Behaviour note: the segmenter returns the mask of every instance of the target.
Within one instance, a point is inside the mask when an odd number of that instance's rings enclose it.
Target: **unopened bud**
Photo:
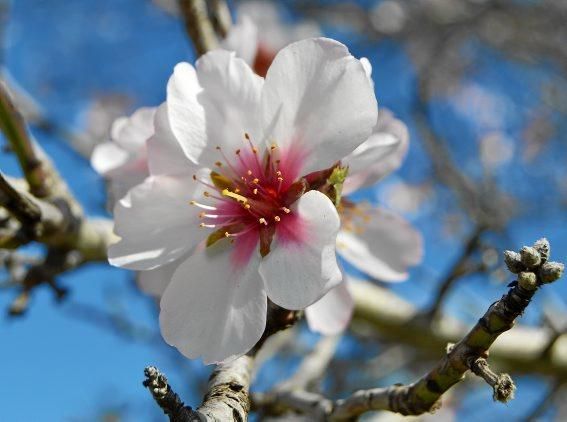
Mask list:
[[[504,253],[504,260],[510,272],[517,274],[524,270],[524,267],[521,261],[521,258],[519,253],[512,251],[506,250]]]
[[[524,289],[530,291],[535,290],[537,287],[537,279],[536,275],[532,272],[521,272],[518,276],[518,284]]]
[[[541,257],[541,261],[542,263],[546,262],[550,255],[550,245],[549,241],[545,238],[541,238],[534,243],[533,248],[537,250]]]
[[[529,268],[535,267],[541,263],[541,257],[539,253],[536,249],[532,247],[524,246],[520,251],[520,256],[522,264],[526,267]]]
[[[541,283],[550,283],[555,281],[560,278],[563,274],[564,268],[564,264],[556,262],[545,262],[541,267],[539,271],[539,275]]]

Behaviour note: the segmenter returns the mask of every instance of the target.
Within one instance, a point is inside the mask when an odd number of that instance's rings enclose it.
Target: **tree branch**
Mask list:
[[[209,18],[207,5],[205,0],[179,0],[179,5],[185,24],[186,31],[192,41],[196,51],[199,56],[218,47],[218,42],[212,22]]]
[[[511,271],[518,274],[518,280],[512,283],[509,291],[498,301],[493,304],[479,321],[458,343],[447,348],[447,353],[426,375],[411,385],[396,385],[385,388],[378,388],[356,392],[351,397],[335,401],[328,411],[321,416],[322,411],[328,407],[329,400],[324,397],[305,392],[297,392],[291,399],[287,398],[286,405],[297,411],[318,415],[316,419],[333,421],[350,420],[370,410],[386,410],[407,415],[416,415],[433,411],[439,407],[442,395],[454,385],[464,379],[464,375],[469,369],[485,379],[494,389],[495,398],[502,401],[511,399],[515,388],[508,375],[496,375],[488,367],[486,360],[490,348],[499,336],[512,328],[516,320],[524,311],[540,286],[557,280],[563,273],[563,264],[548,262],[549,244],[543,238],[531,247],[524,247],[519,254],[506,251],[507,265]],[[422,327],[420,337],[428,336]],[[360,304],[360,297],[354,294],[356,303]],[[372,303],[372,308],[380,308],[380,304]],[[318,408],[314,411],[308,410],[310,405]],[[398,333],[406,329],[399,327]]]
[[[0,80],[0,128],[5,135],[11,147],[18,159],[23,172],[30,188],[30,192],[38,197],[46,197],[52,192],[44,162],[39,157],[35,146],[28,134],[23,118],[15,106],[9,94],[6,86],[4,82]]]
[[[210,0],[210,4],[211,20],[214,28],[216,32],[221,39],[225,38],[231,26],[232,22],[230,11],[227,4],[226,0]]]
[[[269,301],[266,327],[261,338],[252,350],[245,355],[231,361],[217,365],[210,377],[206,393],[201,405],[194,411],[184,405],[168,384],[164,376],[156,370],[146,371],[147,380],[144,382],[144,386],[149,387],[156,402],[170,418],[170,422],[215,421],[247,421],[250,406],[249,390],[255,357],[267,338],[279,331],[289,328],[298,320],[300,312],[286,310]],[[168,400],[164,401],[167,396]]]
[[[478,266],[471,265],[470,260],[471,256],[477,251],[480,245],[480,239],[482,235],[487,229],[483,226],[477,225],[467,240],[460,256],[450,269],[440,284],[433,303],[429,309],[424,313],[426,318],[430,319],[435,317],[438,313],[447,295],[456,282],[462,277],[478,270]]]

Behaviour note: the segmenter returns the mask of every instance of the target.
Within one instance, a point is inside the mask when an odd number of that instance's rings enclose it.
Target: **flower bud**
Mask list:
[[[536,249],[532,247],[524,246],[520,251],[520,258],[522,263],[525,267],[530,268],[537,266],[541,263],[541,256]]]
[[[545,262],[541,267],[539,271],[539,275],[541,283],[550,283],[555,281],[561,277],[563,273],[564,269],[564,264],[556,262]]]
[[[521,261],[520,254],[514,251],[506,250],[504,253],[504,260],[510,272],[517,274],[524,270],[524,267]]]
[[[535,290],[537,287],[537,279],[536,275],[532,272],[520,272],[518,276],[518,284],[524,289],[530,291]]]
[[[533,248],[537,250],[541,257],[542,264],[546,262],[550,254],[550,245],[549,241],[545,238],[541,238],[534,243]]]

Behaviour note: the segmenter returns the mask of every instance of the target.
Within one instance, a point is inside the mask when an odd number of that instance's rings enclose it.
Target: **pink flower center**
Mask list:
[[[209,180],[203,180],[194,175],[194,179],[209,188],[204,193],[205,197],[213,200],[213,205],[192,201],[192,204],[202,208],[200,227],[217,229],[208,237],[207,245],[210,245],[223,238],[228,238],[237,244],[233,256],[235,263],[241,265],[248,262],[256,246],[260,243],[260,251],[263,257],[269,252],[271,242],[276,231],[286,239],[300,237],[301,227],[299,219],[289,207],[305,192],[306,185],[303,180],[297,181],[302,155],[296,150],[281,151],[275,143],[263,151],[259,151],[248,134],[245,135],[246,148],[234,150],[230,155],[218,146],[219,160],[215,164],[217,169],[211,172]]]

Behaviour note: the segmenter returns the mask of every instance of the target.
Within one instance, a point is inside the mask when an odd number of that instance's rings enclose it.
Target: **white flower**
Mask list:
[[[280,12],[274,3],[263,1],[246,1],[239,4],[237,10],[237,21],[230,29],[226,37],[221,43],[221,47],[229,51],[233,51],[250,65],[258,75],[264,77],[278,51],[287,45],[298,40],[320,36],[320,29],[314,21],[304,21],[298,24],[285,23],[281,20]]]
[[[217,362],[248,351],[260,338],[265,328],[267,298],[286,309],[303,309],[319,299],[342,279],[335,255],[336,236],[340,225],[337,209],[328,197],[308,185],[319,171],[333,167],[368,138],[377,119],[377,107],[373,89],[361,63],[350,55],[345,46],[333,40],[319,38],[293,43],[279,52],[264,79],[256,75],[245,62],[226,51],[213,51],[201,57],[194,68],[186,63],[178,64],[167,86],[167,102],[156,112],[154,136],[147,142],[150,177],[134,188],[117,205],[115,211],[115,231],[122,239],[109,249],[110,263],[135,270],[151,270],[173,275],[161,298],[160,324],[164,338],[189,358],[202,357],[207,362]]]
[[[111,140],[97,145],[93,151],[91,158],[91,164],[94,169],[109,182],[109,195],[112,203],[123,197],[132,187],[142,182],[149,174],[147,166],[146,142],[154,133],[153,120],[156,108],[140,108],[130,117],[123,117],[116,120],[111,129]]]
[[[399,216],[384,209],[366,204],[356,204],[343,197],[339,208],[342,225],[337,237],[337,253],[350,263],[370,276],[378,280],[388,282],[397,282],[406,280],[408,268],[419,263],[423,256],[422,236]],[[362,187],[371,185],[399,167],[408,149],[408,133],[404,123],[394,118],[390,111],[382,109],[372,135],[352,153],[342,161],[349,166],[349,172],[343,187],[343,194],[350,194]],[[306,309],[305,313],[310,329],[330,336],[342,331],[350,321],[354,304],[345,280],[317,302]],[[366,68],[370,76],[370,67]]]

